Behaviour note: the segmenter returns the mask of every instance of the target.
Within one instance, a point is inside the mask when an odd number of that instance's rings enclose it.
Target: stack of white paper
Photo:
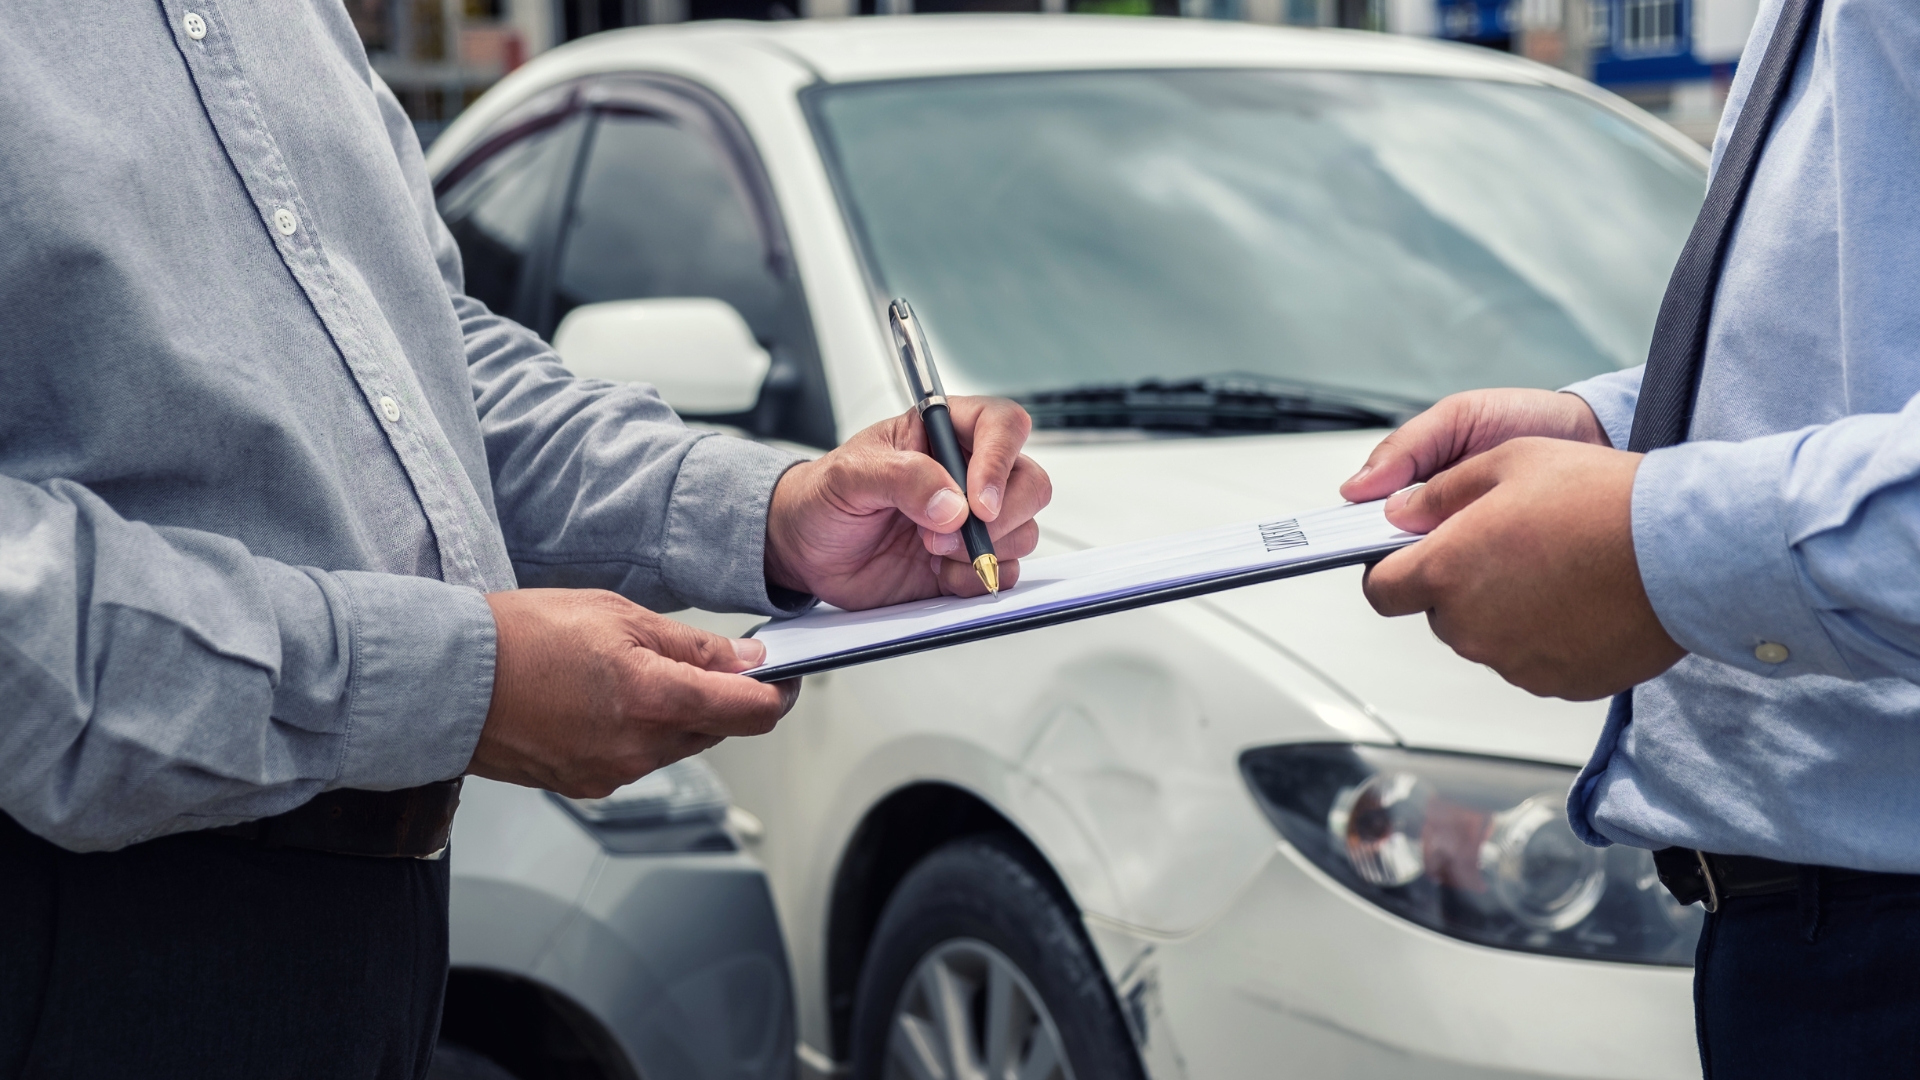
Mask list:
[[[1420,538],[1386,523],[1382,502],[1352,504],[1044,558],[1021,560],[1018,586],[999,595],[968,598],[942,597],[854,613],[824,605],[802,616],[763,624],[754,635],[768,648],[765,664],[749,674],[767,680],[794,676],[1241,585],[1371,560]]]

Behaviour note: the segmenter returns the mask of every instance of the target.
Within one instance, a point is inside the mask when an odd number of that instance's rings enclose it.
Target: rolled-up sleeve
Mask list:
[[[459,775],[470,757],[485,717],[492,689],[494,625],[484,598],[473,590],[423,578],[298,568],[253,556],[238,541],[193,529],[157,528],[123,519],[84,487],[64,480],[34,484],[0,476],[0,699],[8,702],[0,733],[0,807],[29,829],[73,850],[106,850],[157,836],[283,813],[331,787],[401,788]]]
[[[1920,682],[1920,491],[1920,397],[1898,414],[1856,415],[1829,424],[1742,442],[1693,442],[1653,452],[1640,465],[1633,494],[1633,541],[1648,594],[1665,629],[1688,650],[1761,675],[1780,677],[1820,674],[1852,679],[1895,677]]]

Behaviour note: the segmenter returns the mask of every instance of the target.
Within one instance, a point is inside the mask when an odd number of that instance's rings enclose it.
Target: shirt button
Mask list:
[[[382,413],[389,422],[397,422],[400,417],[400,409],[395,399],[390,396],[382,396],[379,400],[379,405]]]
[[[298,229],[298,220],[293,211],[285,207],[281,207],[274,210],[273,219],[277,230],[283,235],[291,235]]]
[[[185,14],[183,20],[183,27],[188,37],[196,41],[205,38],[207,27],[201,15],[190,11]]]
[[[1788,648],[1781,644],[1772,642],[1762,642],[1754,650],[1754,657],[1763,664],[1776,665],[1786,662],[1790,655]]]

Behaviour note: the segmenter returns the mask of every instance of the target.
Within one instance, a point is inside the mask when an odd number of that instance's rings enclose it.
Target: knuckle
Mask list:
[[[845,490],[854,472],[849,460],[854,455],[849,452],[832,452],[817,461],[817,465],[822,486],[831,491]]]
[[[1033,428],[1030,414],[1021,405],[1008,399],[996,398],[997,410],[1001,415],[1010,435],[1014,436],[1023,441]]]
[[[607,590],[591,589],[578,591],[572,599],[579,606],[592,610],[604,612],[624,612],[638,607],[617,594]]]
[[[1031,459],[1022,455],[1021,461],[1030,467],[1036,489],[1037,501],[1039,506],[1043,507],[1049,504],[1053,495],[1053,486],[1050,475],[1046,471]]]
[[[1424,592],[1436,598],[1452,597],[1460,585],[1460,563],[1449,550],[1427,553],[1427,557],[1420,560],[1412,575]],[[1446,545],[1435,545],[1442,548]]]
[[[1390,583],[1382,580],[1378,576],[1370,574],[1363,581],[1363,594],[1376,613],[1384,617],[1391,617],[1397,613],[1392,602],[1392,588]]]
[[[908,451],[894,451],[888,458],[883,468],[884,474],[889,485],[897,489],[908,489],[925,483],[927,479],[922,466],[922,462],[930,462],[926,455]]]
[[[695,657],[701,666],[711,668],[727,663],[733,659],[733,651],[731,645],[715,635],[700,631],[695,631],[689,644],[691,654]]]

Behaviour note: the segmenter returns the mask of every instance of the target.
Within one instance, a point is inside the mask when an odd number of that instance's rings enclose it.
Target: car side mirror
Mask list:
[[[757,343],[742,316],[727,302],[709,298],[655,298],[586,304],[569,311],[558,327],[551,342],[568,369],[578,376],[620,382],[649,382],[678,413],[693,415],[740,414],[754,408],[772,363],[768,352]]]

